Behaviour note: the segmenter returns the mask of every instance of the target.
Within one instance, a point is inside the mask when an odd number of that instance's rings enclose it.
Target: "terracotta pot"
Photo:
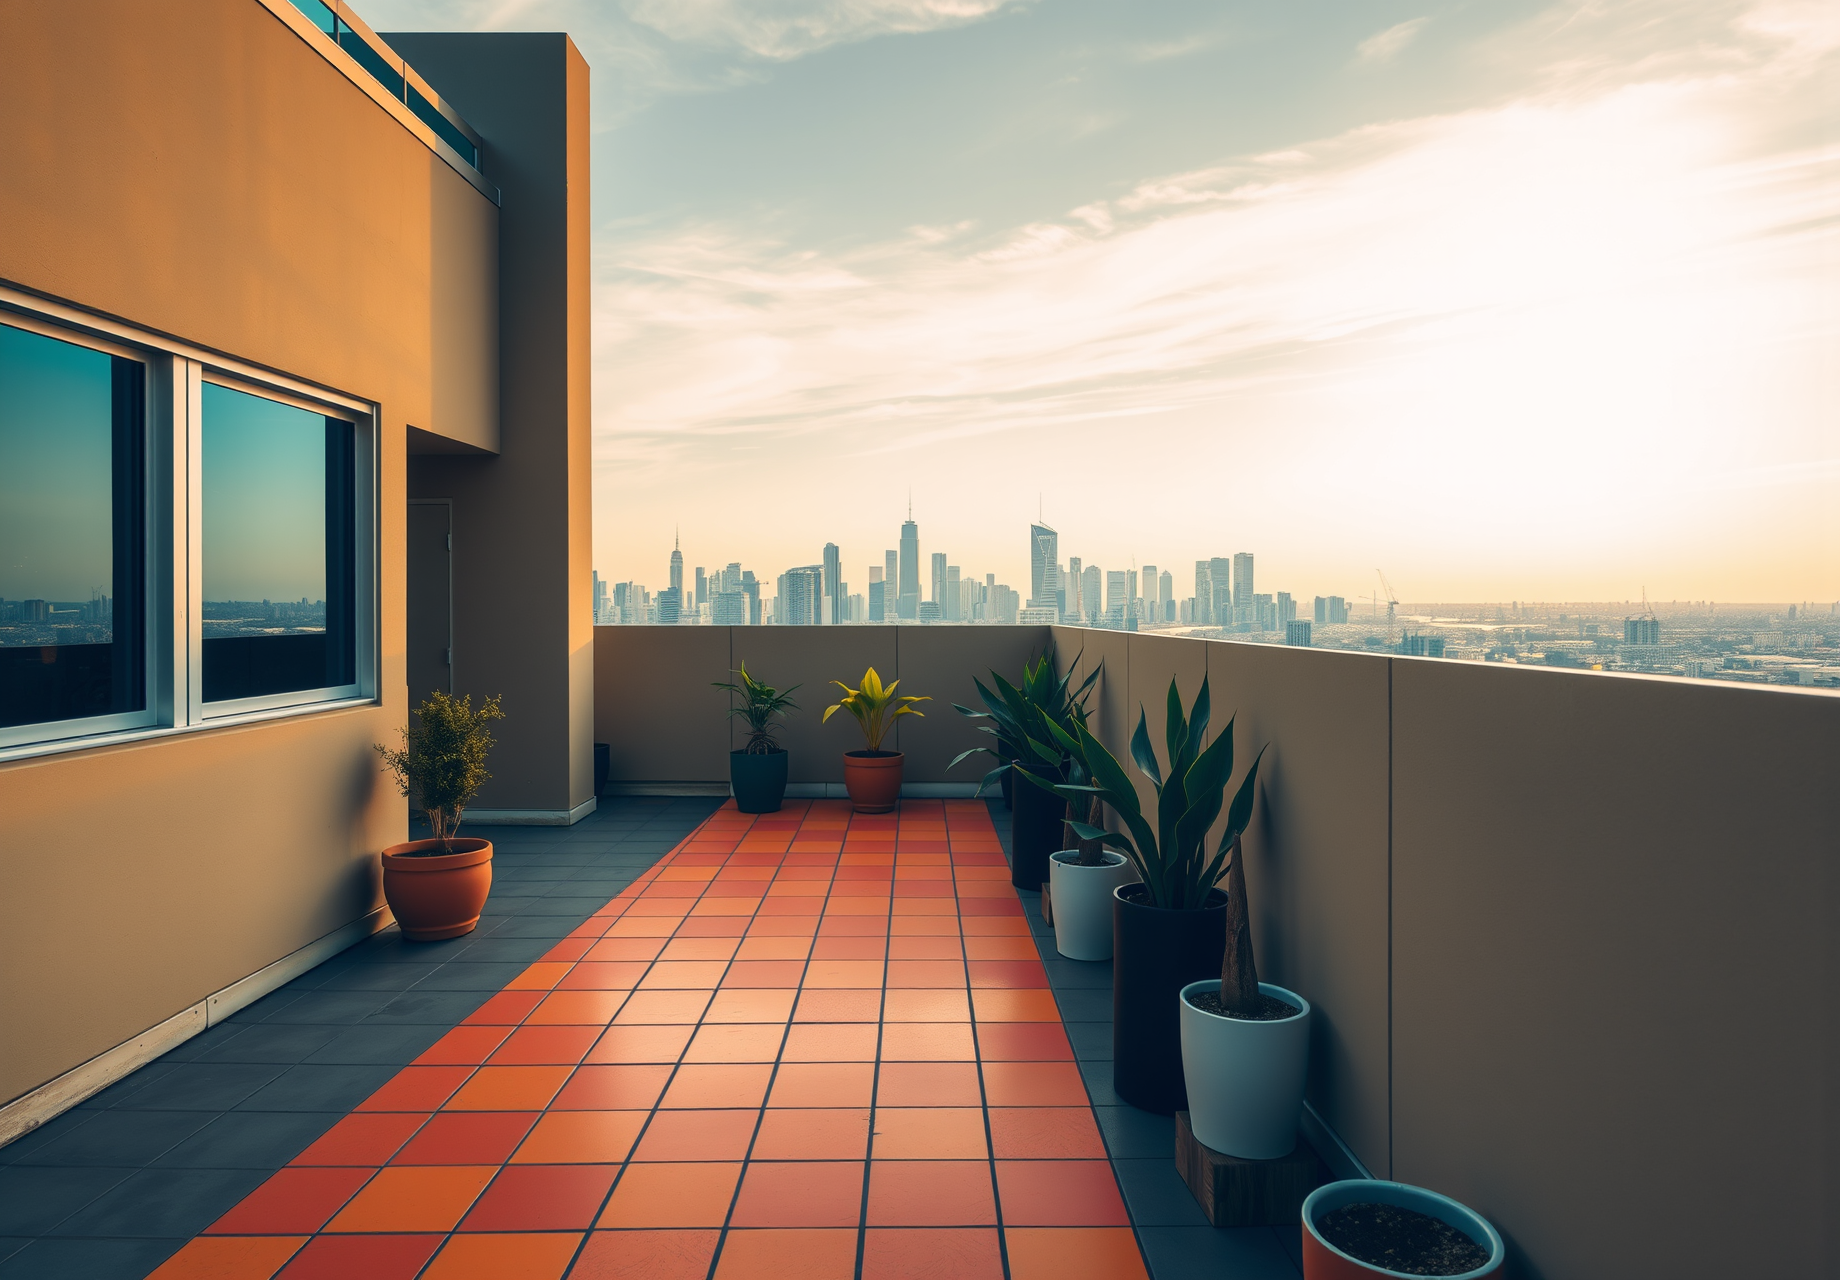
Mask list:
[[[1472,1239],[1490,1256],[1483,1265],[1454,1277],[1450,1280],[1479,1280],[1500,1275],[1505,1261],[1505,1247],[1498,1233],[1486,1219],[1458,1201],[1420,1187],[1382,1180],[1349,1180],[1329,1183],[1313,1191],[1303,1204],[1302,1267],[1306,1280],[1373,1280],[1377,1277],[1410,1279],[1408,1273],[1361,1262],[1324,1241],[1315,1224],[1320,1217],[1345,1205],[1356,1203],[1381,1203],[1412,1210],[1439,1219]]]
[[[381,853],[385,896],[405,938],[427,941],[461,936],[475,928],[491,887],[492,842],[481,839],[452,839],[452,854],[428,854],[423,851],[441,848],[438,840],[418,840],[390,846]]]
[[[898,752],[851,751],[844,753],[845,786],[855,811],[862,813],[881,813],[893,811],[899,800],[905,754]]]

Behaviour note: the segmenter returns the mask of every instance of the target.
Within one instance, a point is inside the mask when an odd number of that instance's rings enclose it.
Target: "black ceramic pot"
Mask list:
[[[750,755],[744,751],[731,751],[731,785],[738,811],[746,813],[761,813],[776,812],[781,808],[787,783],[789,755],[785,750],[770,753]]]
[[[1012,798],[1014,771],[1012,767],[1005,767],[1000,777],[1000,790],[1003,801],[1006,807],[1012,807],[1013,803]]]
[[[1062,848],[1062,825],[1066,801],[1024,778],[1013,779],[1011,803],[1012,833],[1012,883],[1015,887],[1038,892],[1049,876],[1049,856]]]
[[[1114,1049],[1113,1080],[1115,1091],[1133,1106],[1167,1115],[1187,1108],[1179,1027],[1179,991],[1187,984],[1220,973],[1225,946],[1226,895],[1218,889],[1211,891],[1205,909],[1169,910],[1150,906],[1141,883],[1119,887],[1114,893]]]

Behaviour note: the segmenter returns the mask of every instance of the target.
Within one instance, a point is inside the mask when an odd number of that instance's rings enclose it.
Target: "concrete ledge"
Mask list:
[[[386,906],[381,908],[326,935],[226,987],[143,1032],[0,1107],[0,1148],[42,1125],[173,1048],[395,921]]]
[[[571,826],[596,811],[598,801],[593,797],[568,810],[512,809],[467,809],[463,816],[464,823],[470,826]]]

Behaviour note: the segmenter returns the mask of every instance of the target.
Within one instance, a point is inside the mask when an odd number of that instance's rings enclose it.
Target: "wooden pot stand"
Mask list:
[[[1176,1111],[1175,1160],[1179,1173],[1211,1224],[1216,1227],[1300,1225],[1303,1200],[1317,1187],[1331,1181],[1329,1171],[1308,1143],[1300,1140],[1289,1154],[1274,1160],[1248,1160],[1217,1152],[1195,1140],[1186,1110]]]

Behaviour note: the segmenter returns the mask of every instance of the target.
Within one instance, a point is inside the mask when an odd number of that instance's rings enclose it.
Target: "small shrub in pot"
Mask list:
[[[729,711],[730,717],[743,719],[749,732],[742,749],[731,751],[731,788],[739,811],[747,813],[777,812],[783,804],[788,775],[789,755],[774,737],[787,711],[799,709],[790,696],[799,685],[782,692],[750,676],[743,661],[737,672],[738,682],[713,682],[713,687],[727,691],[740,700]]]
[[[866,743],[865,750],[845,752],[844,758],[846,787],[854,809],[862,813],[892,812],[899,800],[904,757],[902,752],[883,750],[883,741],[902,715],[924,716],[913,704],[930,700],[929,696],[897,695],[898,680],[884,686],[873,666],[855,688],[836,680],[832,682],[845,691],[842,699],[825,710],[822,721],[826,723],[837,710],[846,710],[858,723]]]

